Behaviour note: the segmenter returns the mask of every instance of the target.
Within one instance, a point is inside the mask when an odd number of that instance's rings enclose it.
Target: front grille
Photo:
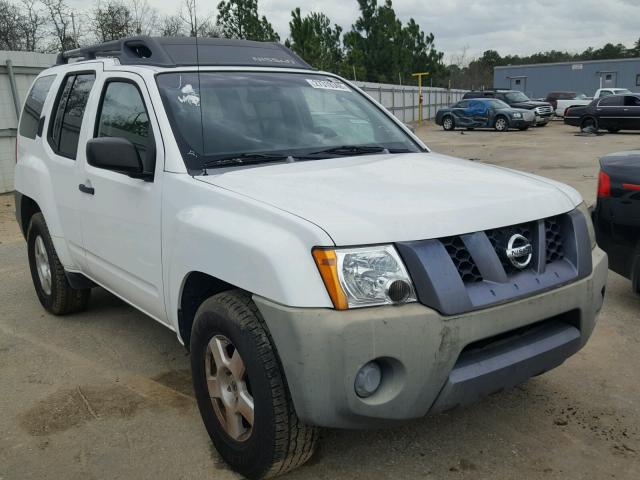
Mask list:
[[[556,216],[542,220],[493,229],[482,232],[488,239],[505,272],[509,276],[534,268],[536,264],[533,260],[527,268],[521,269],[512,264],[505,254],[509,240],[515,233],[521,235],[531,242],[533,253],[538,250],[538,230],[544,228],[546,265],[564,259],[564,248],[563,235],[561,227],[561,217]],[[447,252],[462,280],[466,284],[481,282],[485,280],[478,267],[476,262],[466,246],[461,236],[452,236],[439,239]]]
[[[552,107],[549,105],[545,106],[536,107],[535,110],[539,115],[550,115],[552,112]]]
[[[483,280],[482,276],[476,264],[462,240],[459,236],[453,236],[440,239],[459,273],[464,283],[471,283],[478,282]]]

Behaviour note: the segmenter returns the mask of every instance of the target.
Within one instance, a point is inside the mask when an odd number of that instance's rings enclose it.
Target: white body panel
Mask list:
[[[587,99],[578,99],[568,100],[560,99],[556,100],[557,104],[555,111],[555,115],[560,116],[564,116],[565,110],[570,107],[577,106],[581,106],[588,105],[594,100],[589,98]]]
[[[314,246],[375,244],[440,237],[514,224],[568,212],[582,201],[578,193],[570,187],[531,175],[431,153],[360,156],[209,171],[209,175],[190,176],[187,172],[161,102],[154,75],[167,69],[152,67],[121,66],[109,59],[49,69],[41,74],[61,73],[49,92],[44,111],[48,113],[63,75],[70,70],[104,64],[104,74],[99,71],[84,118],[77,160],[68,165],[51,158],[44,141],[19,138],[15,189],[36,201],[44,213],[62,263],[68,270],[82,273],[171,328],[178,331],[178,310],[185,280],[190,272],[202,272],[277,303],[298,307],[329,307],[333,306],[310,253]],[[147,182],[86,165],[85,144],[92,135],[102,82],[112,72],[120,72],[140,85],[152,121],[158,154],[154,182]],[[80,193],[77,186],[84,182],[95,188],[95,197]],[[288,71],[284,69],[236,67],[207,70],[241,70]],[[423,145],[402,123],[387,113],[407,134]]]

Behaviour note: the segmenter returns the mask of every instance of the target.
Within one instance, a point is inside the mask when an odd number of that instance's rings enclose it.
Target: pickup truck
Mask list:
[[[608,256],[596,246],[590,215],[579,193],[566,185],[534,175],[434,153],[400,121],[349,81],[314,69],[280,44],[225,39],[133,37],[61,53],[56,66],[39,73],[25,102],[17,133],[16,217],[26,240],[28,262],[37,298],[48,312],[60,316],[88,309],[92,288],[105,288],[172,331],[189,351],[194,391],[204,426],[220,455],[233,469],[252,480],[284,473],[310,459],[318,439],[318,428],[376,428],[449,410],[516,385],[556,367],[587,343],[604,299]]]

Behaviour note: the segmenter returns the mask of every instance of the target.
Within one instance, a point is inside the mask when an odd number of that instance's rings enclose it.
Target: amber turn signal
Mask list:
[[[340,284],[337,267],[337,256],[334,250],[327,249],[315,248],[312,252],[315,261],[330,297],[336,310],[344,310],[348,309],[348,302],[347,297]]]

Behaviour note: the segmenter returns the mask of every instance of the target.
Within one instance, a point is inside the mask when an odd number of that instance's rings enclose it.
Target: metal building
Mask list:
[[[598,88],[612,87],[628,89],[635,92],[640,91],[640,58],[626,58],[621,59],[566,62],[542,64],[499,66],[494,68],[494,87],[520,90],[532,98],[542,98],[552,91],[568,91],[581,92],[591,97]]]

